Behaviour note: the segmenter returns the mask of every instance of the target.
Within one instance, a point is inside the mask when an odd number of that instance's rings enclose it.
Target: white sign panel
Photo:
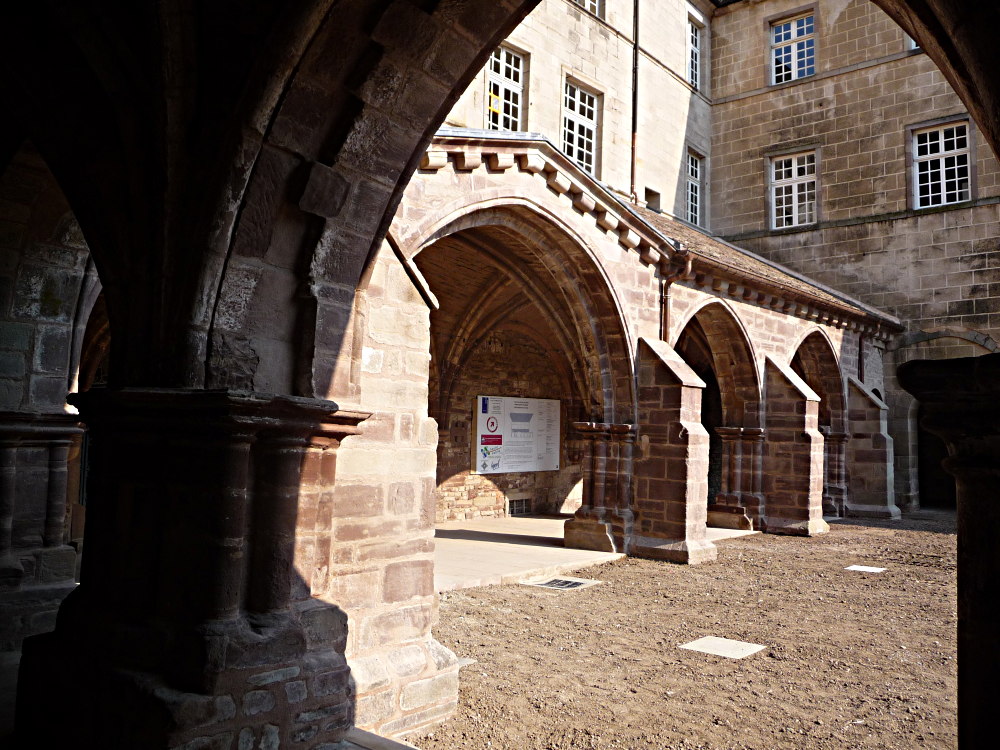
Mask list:
[[[489,396],[477,396],[475,404],[475,427],[472,462],[473,473],[483,474],[558,470],[560,453],[560,400]]]

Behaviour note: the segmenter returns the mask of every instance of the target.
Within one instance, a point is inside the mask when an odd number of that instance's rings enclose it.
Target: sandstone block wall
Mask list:
[[[537,343],[527,339],[522,332],[500,330],[493,341],[502,348],[497,352],[481,344],[464,365],[461,378],[447,400],[448,411],[441,416],[437,472],[437,498],[436,521],[507,515],[507,498],[527,499],[532,513],[572,513],[580,506],[580,450],[577,440],[571,437],[570,414],[577,411],[569,384],[564,382],[546,353]],[[475,426],[475,398],[480,395],[491,395],[557,399],[561,401],[560,423],[562,451],[558,471],[490,474],[471,473],[471,449]]]
[[[848,507],[852,515],[889,518],[898,518],[901,514],[895,503],[893,464],[893,440],[888,431],[887,419],[888,409],[885,403],[853,378],[849,378],[848,418],[850,439],[847,444],[848,460]]]
[[[817,75],[772,87],[767,78],[767,20],[802,9],[796,0],[770,0],[758,3],[739,3],[719,11],[713,22],[713,161],[714,229],[730,240],[898,317],[912,334],[931,333],[945,326],[995,343],[1000,334],[1000,166],[941,73],[923,52],[911,49],[903,33],[883,12],[866,0],[813,3],[817,24]],[[912,208],[911,131],[913,127],[956,120],[970,121],[972,201],[918,211]],[[928,356],[898,345],[883,376],[872,375],[884,365],[879,357],[864,357],[861,370],[847,370],[878,391],[890,408],[889,428],[896,444],[896,497],[905,506],[917,501],[916,401],[896,387],[893,369],[910,357]],[[768,159],[774,152],[815,149],[818,161],[817,223],[776,232],[769,229]],[[971,353],[966,345],[936,348],[935,359]]]
[[[429,338],[428,307],[387,246],[377,259],[358,308],[365,311],[352,322],[357,341],[356,386],[359,407],[373,413],[357,435],[344,440],[337,454],[337,484],[330,488],[333,542],[329,550],[315,551],[313,596],[339,604],[348,614],[347,657],[356,690],[356,725],[386,735],[400,734],[447,717],[457,701],[457,667],[454,655],[435,641],[430,630],[436,616],[437,601],[433,585],[433,538],[435,473],[438,432],[436,422],[428,416]]]
[[[903,319],[912,331],[949,323],[992,333],[1000,323],[998,182],[1000,166],[972,125],[973,201],[954,208],[912,210],[907,128],[948,118],[968,120],[963,105],[925,53],[908,49],[902,31],[871,2],[817,3],[817,75],[787,84],[769,87],[766,74],[767,18],[802,7],[792,0],[773,0],[757,4],[740,3],[719,13],[714,21],[713,194],[720,209],[713,218],[715,230],[733,241]],[[774,150],[796,148],[818,151],[818,223],[812,226],[772,233],[768,226],[768,155]]]
[[[823,439],[817,424],[818,397],[794,372],[769,358],[765,365],[765,414],[766,433],[764,455],[763,488],[765,497],[764,514],[765,528],[772,533],[809,534],[826,532],[828,528],[822,516],[822,500],[824,456]]]

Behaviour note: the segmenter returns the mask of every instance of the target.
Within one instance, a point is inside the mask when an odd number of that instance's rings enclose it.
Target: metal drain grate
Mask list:
[[[559,577],[532,581],[529,580],[521,582],[525,585],[540,587],[560,591],[564,591],[585,588],[599,583],[601,581],[566,577]]]

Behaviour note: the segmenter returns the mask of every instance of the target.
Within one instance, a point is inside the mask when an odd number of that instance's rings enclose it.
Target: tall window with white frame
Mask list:
[[[602,8],[602,0],[571,0],[577,5],[600,17],[603,17]]]
[[[779,84],[813,75],[816,71],[816,40],[814,15],[810,14],[773,23],[770,30],[771,66],[771,84]]]
[[[695,90],[699,90],[701,81],[701,67],[702,29],[694,20],[688,19],[688,57],[687,80]]]
[[[692,152],[688,152],[687,159],[686,221],[696,225],[700,225],[703,210],[702,205],[703,166],[704,162],[703,158]]]
[[[591,175],[595,175],[598,106],[599,100],[598,95],[587,90],[578,85],[567,80],[564,87],[563,122],[562,147],[564,152],[585,171]]]
[[[816,222],[816,205],[817,185],[816,152],[807,152],[797,154],[777,156],[771,159],[771,228],[778,229],[807,225]]]
[[[524,93],[525,57],[506,47],[500,47],[492,53],[487,68],[487,109],[486,113],[487,127],[492,130],[509,131],[517,131],[524,130]]]
[[[914,131],[912,146],[914,208],[918,209],[944,205],[971,200],[971,185],[969,128],[966,122],[953,123]]]

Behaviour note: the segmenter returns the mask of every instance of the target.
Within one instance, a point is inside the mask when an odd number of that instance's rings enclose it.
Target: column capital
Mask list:
[[[607,436],[610,432],[611,424],[607,423],[591,422],[572,422],[571,427],[583,437],[589,439],[594,439],[603,436]]]
[[[70,395],[69,402],[79,408],[83,419],[90,425],[104,421],[129,422],[155,418],[164,430],[180,430],[186,433],[225,430],[255,434],[276,429],[286,435],[290,432],[310,436],[337,438],[357,433],[359,424],[370,416],[368,412],[341,410],[335,402],[321,399],[225,390],[138,388],[111,389],[95,388],[86,392]]]

